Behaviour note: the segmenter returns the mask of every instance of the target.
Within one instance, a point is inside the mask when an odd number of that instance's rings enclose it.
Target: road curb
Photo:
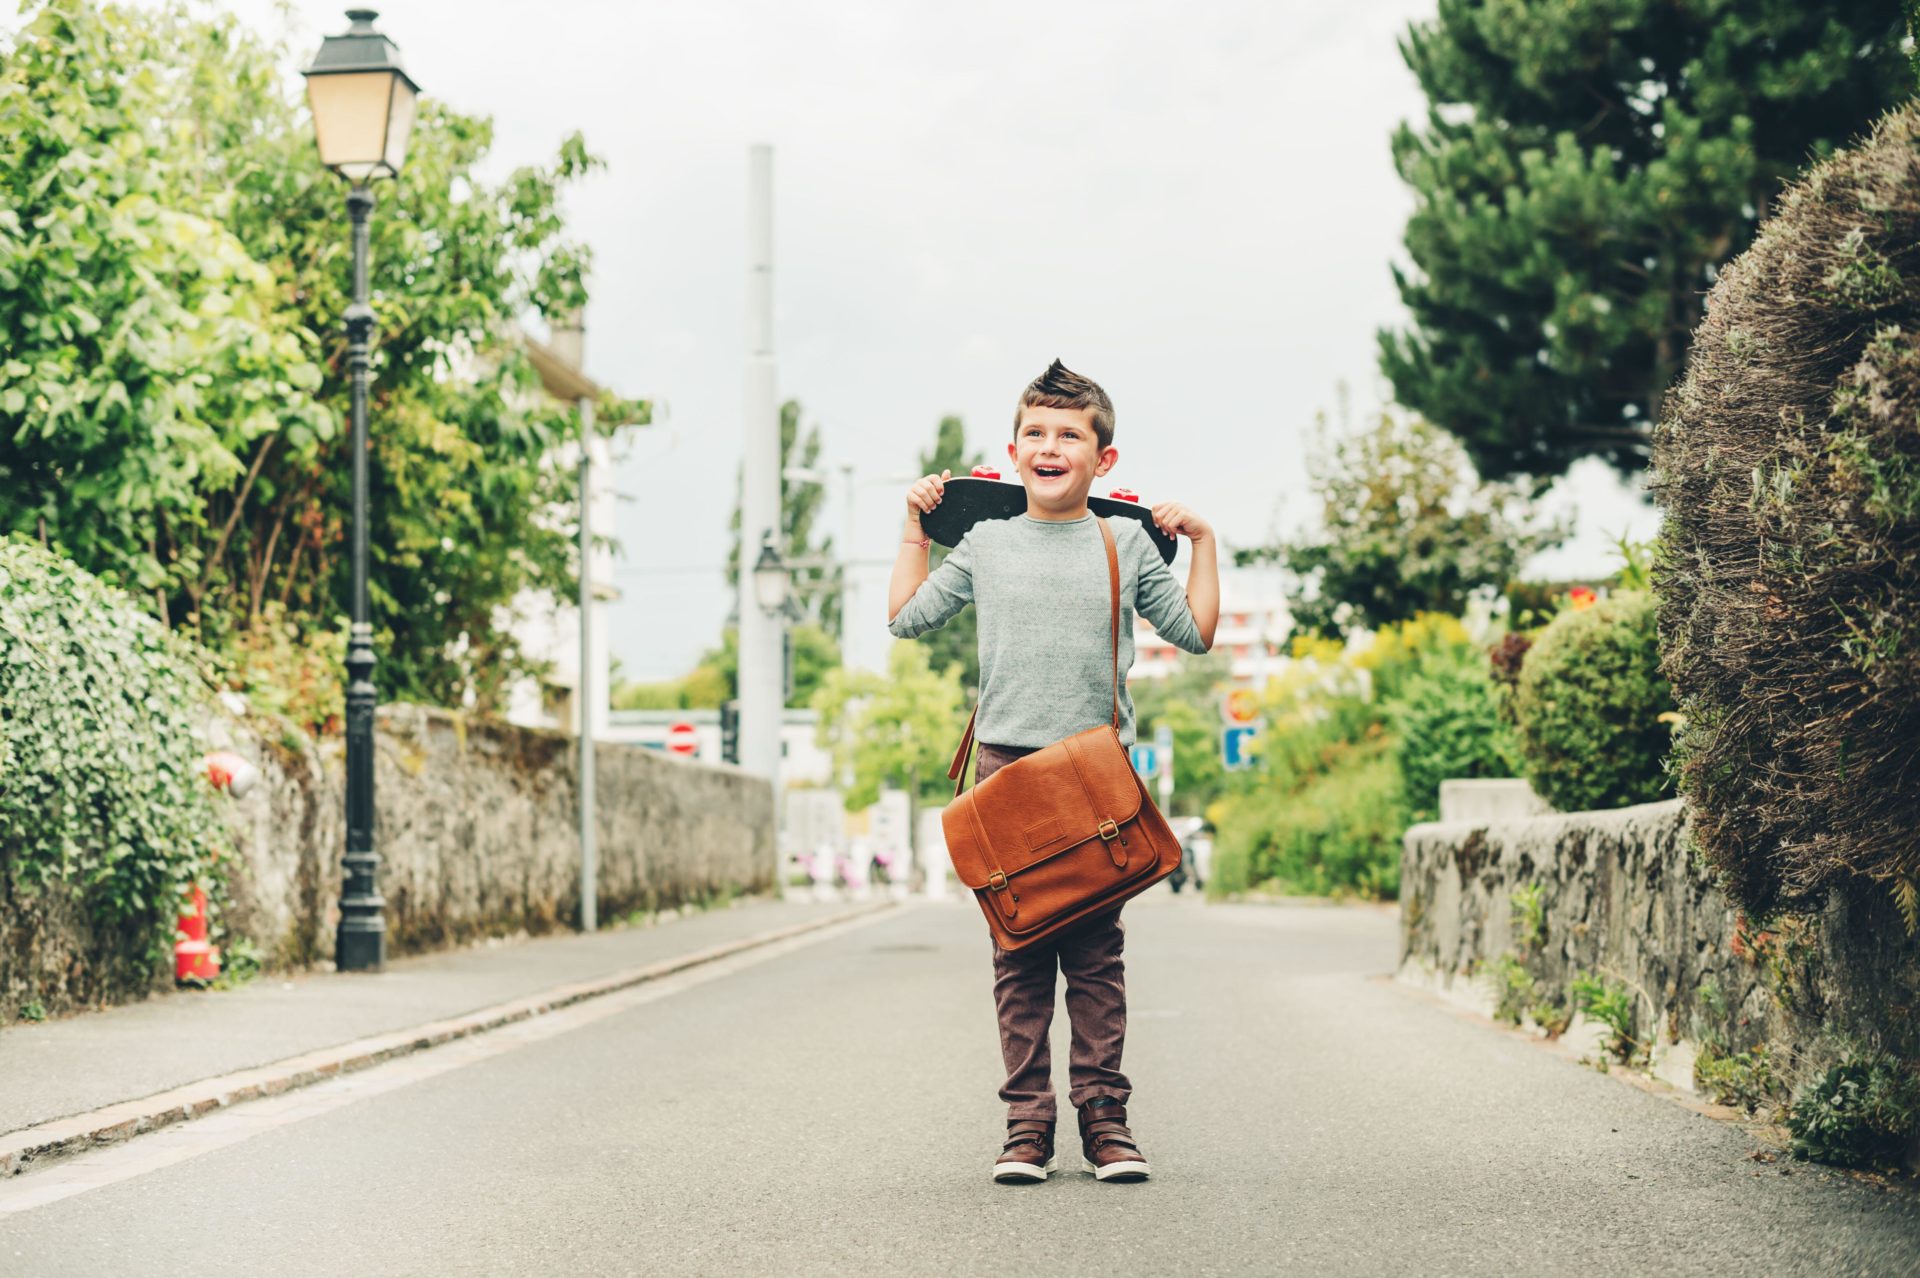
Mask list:
[[[476,1035],[781,941],[896,908],[897,902],[889,900],[769,931],[589,980],[571,983],[472,1012],[359,1039],[187,1084],[156,1094],[0,1134],[0,1178],[18,1176],[57,1160],[194,1120],[235,1104],[304,1087],[460,1039]]]

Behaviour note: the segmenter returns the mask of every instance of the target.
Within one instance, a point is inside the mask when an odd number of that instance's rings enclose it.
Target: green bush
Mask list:
[[[1908,103],[1882,119],[1870,137],[1814,166],[1779,198],[1751,249],[1721,272],[1688,353],[1687,377],[1669,394],[1655,438],[1655,492],[1665,514],[1656,574],[1668,672],[1686,719],[1674,747],[1678,784],[1690,801],[1693,837],[1734,898],[1752,914],[1816,905],[1831,886],[1874,884],[1896,896],[1913,930],[1920,930],[1920,865],[1912,835],[1920,790],[1912,743],[1920,737],[1920,370],[1920,163],[1920,108]]]
[[[1412,820],[1432,820],[1437,816],[1439,784],[1446,779],[1513,776],[1518,768],[1518,747],[1510,728],[1500,718],[1494,682],[1485,658],[1473,650],[1430,660],[1405,684],[1397,700],[1388,707],[1388,718],[1397,739],[1395,754]]]
[[[1219,836],[1214,880],[1221,894],[1252,886],[1268,886],[1282,891],[1315,894],[1353,893],[1375,898],[1394,898],[1398,893],[1401,837],[1409,823],[1389,739],[1378,733],[1371,740],[1335,749],[1323,770],[1295,790],[1272,786],[1227,798],[1214,810]]]
[[[1515,693],[1514,708],[1522,767],[1538,793],[1560,811],[1610,808],[1660,799],[1670,790],[1664,764],[1672,733],[1660,716],[1673,708],[1670,688],[1660,672],[1654,601],[1647,594],[1621,591],[1584,609],[1566,611],[1548,625],[1527,653]]]
[[[24,539],[0,540],[0,870],[13,894],[27,897],[56,884],[70,888],[127,964],[146,964],[162,958],[170,946],[183,890],[198,878],[211,883],[217,825],[207,785],[199,774],[203,688],[182,645],[128,599],[69,562]]]
[[[1884,1053],[1868,1052],[1852,1056],[1798,1090],[1786,1117],[1795,1156],[1842,1166],[1879,1167],[1897,1165],[1908,1143],[1920,1132],[1920,1082],[1911,1069]]]

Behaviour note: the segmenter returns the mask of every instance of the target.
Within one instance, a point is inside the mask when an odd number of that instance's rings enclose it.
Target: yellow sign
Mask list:
[[[1228,692],[1223,702],[1223,714],[1228,722],[1234,724],[1251,724],[1260,717],[1261,706],[1259,694],[1252,688],[1237,688]]]

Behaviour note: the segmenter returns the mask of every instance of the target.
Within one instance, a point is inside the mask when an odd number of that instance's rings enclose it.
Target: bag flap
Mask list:
[[[994,868],[977,832],[977,827],[973,819],[975,791],[969,790],[956,798],[943,809],[941,814],[943,833],[949,858],[959,882],[970,889],[985,888]]]
[[[1011,875],[1098,835],[1102,821],[1127,822],[1139,812],[1144,794],[1116,732],[1107,724],[1007,764],[948,805],[942,814],[943,830],[956,875],[968,888],[984,888],[995,869]]]

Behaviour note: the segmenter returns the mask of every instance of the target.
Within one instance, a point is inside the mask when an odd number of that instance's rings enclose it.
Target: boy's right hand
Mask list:
[[[939,505],[944,495],[944,485],[952,476],[950,468],[937,475],[929,474],[914,483],[907,495],[908,521],[917,525],[922,513],[929,512]]]

